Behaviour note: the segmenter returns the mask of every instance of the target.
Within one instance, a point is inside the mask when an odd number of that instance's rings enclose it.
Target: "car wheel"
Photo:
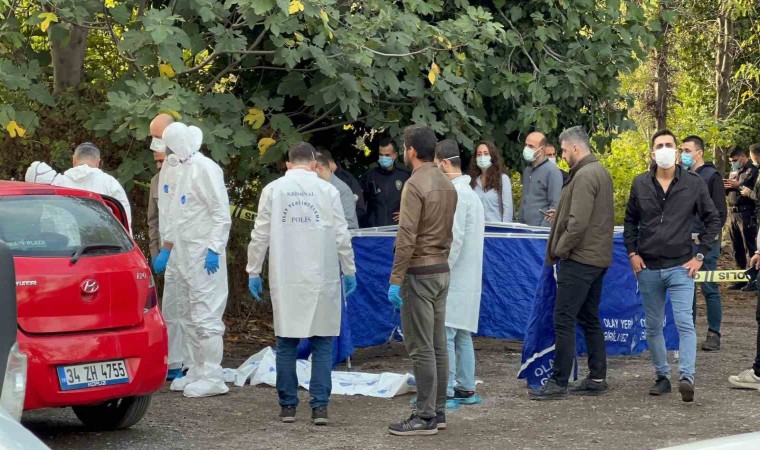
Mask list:
[[[77,406],[73,406],[72,408],[77,417],[89,428],[100,430],[108,430],[125,429],[139,422],[146,413],[151,401],[151,395],[145,396],[129,397],[111,400],[97,405]]]

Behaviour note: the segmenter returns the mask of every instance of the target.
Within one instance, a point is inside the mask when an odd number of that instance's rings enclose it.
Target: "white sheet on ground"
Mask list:
[[[332,371],[332,395],[360,395],[383,398],[388,398],[416,391],[413,375],[408,373],[400,374],[386,372],[379,374]],[[270,346],[248,358],[238,369],[225,369],[225,382],[234,382],[235,386],[243,387],[249,380],[251,385],[266,384],[272,386],[276,386],[276,355]],[[308,389],[310,380],[311,368],[311,361],[298,359],[296,368],[299,384],[302,388]]]

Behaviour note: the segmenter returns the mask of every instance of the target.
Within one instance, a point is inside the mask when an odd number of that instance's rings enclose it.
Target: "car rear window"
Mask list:
[[[0,197],[0,239],[6,242],[15,256],[44,257],[71,257],[83,248],[94,247],[87,250],[86,255],[101,254],[114,254],[128,251],[133,248],[133,244],[127,233],[110,210],[101,202],[91,199],[76,197],[48,195],[16,196]]]

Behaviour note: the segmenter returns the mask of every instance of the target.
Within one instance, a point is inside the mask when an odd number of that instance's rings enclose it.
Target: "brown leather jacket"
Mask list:
[[[404,186],[401,199],[399,224],[395,245],[394,263],[390,281],[391,285],[402,285],[407,274],[428,274],[449,272],[448,256],[452,240],[452,229],[457,200],[456,190],[448,178],[432,163],[425,163],[414,171]]]

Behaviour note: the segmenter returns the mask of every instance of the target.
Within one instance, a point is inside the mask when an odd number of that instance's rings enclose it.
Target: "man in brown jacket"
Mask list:
[[[151,179],[149,195],[149,201],[147,215],[147,219],[149,239],[149,249],[151,256],[151,262],[158,254],[161,247],[161,242],[159,230],[158,192],[158,185],[159,175],[158,173]],[[166,157],[166,153],[154,151],[153,154],[157,169],[160,170]]]
[[[592,153],[588,135],[581,127],[573,127],[560,134],[560,142],[563,154],[571,168],[570,175],[564,186],[557,209],[552,218],[552,226],[547,247],[546,264],[551,265],[559,262],[557,278],[557,294],[554,312],[555,344],[555,356],[552,376],[540,390],[531,392],[533,400],[551,400],[565,398],[568,394],[568,383],[575,355],[575,333],[576,321],[583,330],[588,351],[588,365],[590,373],[572,392],[579,394],[599,395],[607,392],[605,340],[599,317],[599,306],[604,275],[611,264],[613,247],[614,205],[612,180],[609,174]]]
[[[417,391],[416,412],[407,420],[390,425],[389,432],[395,435],[429,435],[446,428],[445,415],[446,394],[448,381],[448,356],[445,323],[446,301],[450,281],[448,259],[452,238],[452,226],[457,203],[457,194],[452,182],[433,164],[437,139],[431,128],[412,125],[404,131],[404,162],[414,170],[405,184],[401,196],[400,215],[388,299],[396,308],[400,308],[405,346],[413,362]]]

